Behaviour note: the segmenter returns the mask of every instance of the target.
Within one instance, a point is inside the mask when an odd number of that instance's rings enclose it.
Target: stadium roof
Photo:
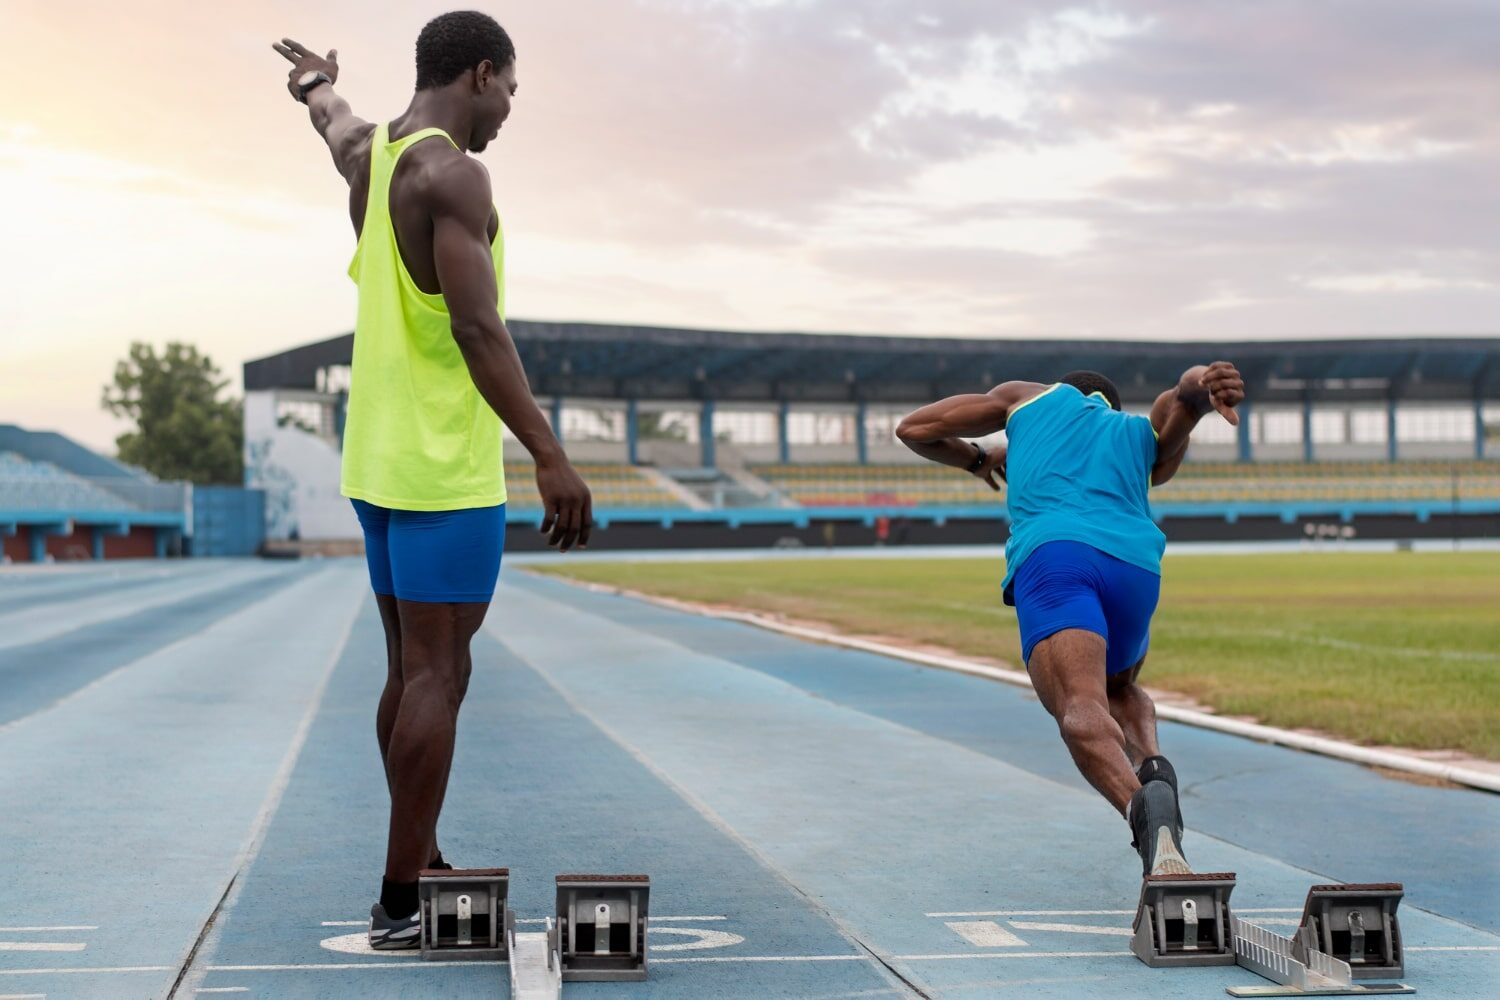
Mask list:
[[[1469,402],[1477,397],[1500,398],[1500,338],[1417,338],[1302,341],[1172,342],[1041,339],[976,339],[742,332],[514,320],[507,322],[535,392],[541,396],[669,401],[712,399],[722,402],[917,402],[963,392],[984,391],[1001,381],[1016,379],[1049,382],[1074,369],[1093,369],[1111,376],[1128,402],[1149,402],[1191,365],[1219,359],[1233,360],[1245,374],[1252,399],[1271,402],[1385,400]],[[245,389],[317,389],[319,369],[351,364],[352,333],[245,363]]]

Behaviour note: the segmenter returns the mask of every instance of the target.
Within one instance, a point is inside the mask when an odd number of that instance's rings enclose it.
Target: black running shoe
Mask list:
[[[377,950],[394,950],[417,949],[420,944],[420,924],[419,911],[415,911],[407,917],[397,919],[389,917],[381,904],[377,903],[372,907],[368,938],[370,946]]]
[[[1143,864],[1143,876],[1170,874],[1188,874],[1192,871],[1180,849],[1180,837],[1176,832],[1180,827],[1180,820],[1173,791],[1169,782],[1154,779],[1144,784],[1132,798],[1129,809],[1129,817],[1134,837],[1133,844],[1140,853]]]
[[[1164,781],[1171,786],[1178,817],[1175,829],[1176,842],[1181,845],[1184,833],[1178,781],[1174,769],[1168,759],[1160,755],[1155,755],[1145,759],[1137,770],[1137,777],[1143,786],[1150,781],[1155,780]]]

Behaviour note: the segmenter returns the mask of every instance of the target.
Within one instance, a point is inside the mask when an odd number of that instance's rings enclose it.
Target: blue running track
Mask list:
[[[533,577],[510,567],[474,649],[475,668],[441,830],[442,851],[459,866],[510,866],[513,906],[524,920],[550,913],[552,875],[569,871],[645,872],[653,877],[649,983],[567,985],[565,998],[772,998],[1207,997],[1263,981],[1238,968],[1150,970],[1126,951],[1140,871],[1125,824],[1077,778],[1051,724],[1029,693],[976,678],[798,640]],[[372,724],[385,666],[382,633],[361,562],[213,562],[0,570],[0,998],[507,997],[505,967],[368,952],[361,926],[378,889],[388,809]],[[1161,736],[1182,777],[1188,856],[1199,870],[1237,870],[1236,912],[1289,934],[1309,884],[1325,881],[1403,881],[1409,982],[1428,998],[1493,997],[1500,973],[1500,795],[1398,782],[1356,766],[1167,723]]]

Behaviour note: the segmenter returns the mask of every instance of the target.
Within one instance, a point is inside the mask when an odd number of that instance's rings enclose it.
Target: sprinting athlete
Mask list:
[[[333,90],[339,73],[336,50],[320,57],[289,38],[273,46],[291,63],[288,90],[304,104],[350,189],[349,210],[358,241],[350,271],[359,293],[342,470],[342,493],[351,499],[363,528],[369,570],[386,637],[389,669],[375,724],[391,799],[388,851],[379,901],[372,907],[368,941],[378,950],[418,947],[418,876],[423,867],[445,867],[435,833],[452,762],[457,716],[471,673],[470,643],[493,597],[503,548],[506,497],[501,453],[502,421],[534,458],[548,541],[563,551],[589,542],[591,497],[533,398],[517,352],[503,321],[503,238],[487,172],[477,159],[508,117],[517,87],[514,46],[500,24],[478,12],[456,12],[437,17],[423,28],[416,43],[416,90],[406,111],[386,125],[363,122]]]
[[[1158,748],[1154,705],[1138,681],[1149,643],[1149,625],[1158,600],[1165,537],[1150,515],[1147,487],[1169,481],[1184,459],[1193,427],[1213,409],[1237,425],[1236,407],[1244,398],[1244,383],[1233,364],[1218,362],[1189,369],[1176,386],[1157,397],[1148,418],[1120,412],[1121,398],[1112,381],[1097,373],[1078,370],[1051,385],[1009,381],[984,394],[954,396],[915,411],[902,421],[896,435],[919,456],[973,473],[997,491],[1005,478],[1011,531],[1006,547],[1005,603],[1016,606],[1024,660],[1038,698],[1056,722],[1080,773],[1127,818],[1146,875],[1190,872],[1181,848],[1182,825],[1175,772]],[[981,437],[1004,429],[1008,443],[992,452],[963,438]]]

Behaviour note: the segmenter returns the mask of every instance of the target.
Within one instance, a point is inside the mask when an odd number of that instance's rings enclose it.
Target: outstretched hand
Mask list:
[[[294,99],[300,100],[299,79],[309,72],[322,72],[328,75],[331,81],[337,82],[339,69],[336,49],[329,50],[326,56],[319,56],[295,40],[284,38],[279,42],[273,43],[273,49],[294,65],[288,75],[288,89]]]
[[[1201,384],[1208,394],[1209,401],[1213,409],[1220,413],[1229,424],[1235,426],[1239,425],[1239,416],[1234,408],[1245,399],[1245,388],[1243,378],[1232,363],[1220,361],[1210,364],[1201,377]]]

